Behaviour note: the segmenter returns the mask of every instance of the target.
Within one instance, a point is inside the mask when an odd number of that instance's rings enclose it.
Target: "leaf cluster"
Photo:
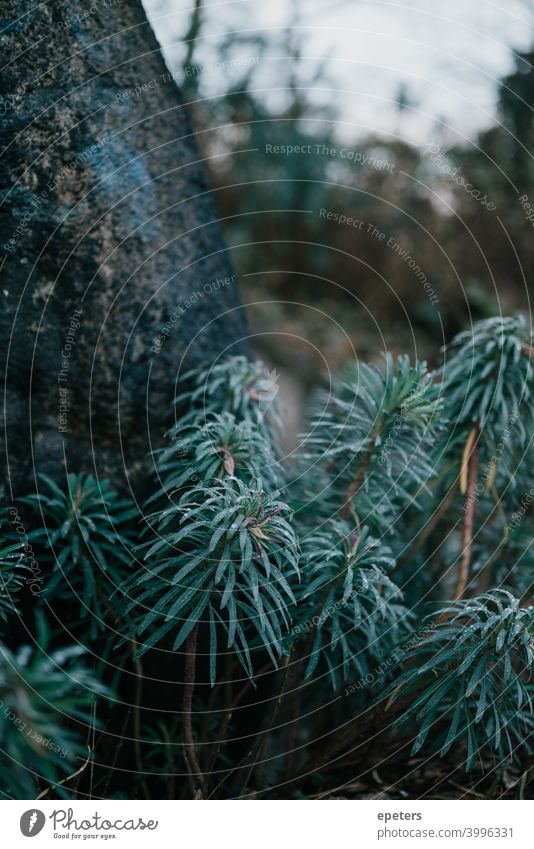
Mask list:
[[[436,624],[429,624],[429,632],[407,656],[405,671],[400,674],[394,689],[395,699],[413,698],[397,724],[416,721],[418,730],[411,753],[417,753],[428,739],[432,738],[432,748],[445,756],[455,742],[463,739],[467,745],[466,768],[470,769],[483,754],[490,750],[500,762],[513,758],[517,748],[526,745],[532,726],[532,706],[528,685],[529,674],[533,664],[534,608],[521,608],[518,600],[505,590],[494,590],[490,593],[454,603],[438,612]]]

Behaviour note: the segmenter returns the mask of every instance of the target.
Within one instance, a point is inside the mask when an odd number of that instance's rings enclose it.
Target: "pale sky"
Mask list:
[[[312,101],[333,105],[344,124],[338,130],[349,139],[368,132],[398,133],[411,142],[426,143],[441,121],[441,139],[452,143],[473,137],[477,130],[490,124],[494,115],[497,80],[513,68],[513,50],[526,50],[534,41],[534,0],[451,0],[447,3],[432,0],[301,0],[298,30],[303,34],[302,53],[304,58],[302,78],[307,84],[321,58],[326,58],[327,84],[313,83]],[[230,31],[244,39],[258,33],[268,38],[270,46],[265,59],[254,72],[254,83],[273,103],[284,94],[278,89],[283,78],[286,50],[282,41],[283,26],[290,20],[295,4],[287,0],[220,0],[202,3],[205,18],[197,58],[209,65],[216,56],[216,48]],[[194,3],[183,0],[144,0],[144,4],[171,70],[177,70],[184,51],[183,39]],[[227,84],[220,70],[207,68],[203,80],[206,93],[216,95]],[[395,100],[401,83],[406,85],[414,100],[414,111],[406,112],[400,124]],[[237,49],[228,58],[253,59],[258,49],[247,42]]]

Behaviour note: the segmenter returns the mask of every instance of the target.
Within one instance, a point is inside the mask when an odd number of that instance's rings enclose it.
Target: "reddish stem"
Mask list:
[[[195,746],[192,727],[192,705],[195,681],[196,657],[196,651],[198,635],[198,623],[189,634],[185,649],[185,677],[183,699],[183,728],[186,757],[190,771],[197,779],[202,790],[205,791],[205,780],[198,761]]]
[[[466,493],[465,512],[460,570],[456,587],[455,596],[455,600],[461,599],[465,591],[468,580],[473,536],[476,499],[476,490],[478,474],[479,457],[478,436],[475,439],[468,461],[468,480]]]

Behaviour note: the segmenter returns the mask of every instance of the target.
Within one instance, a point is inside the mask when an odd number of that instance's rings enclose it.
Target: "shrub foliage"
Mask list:
[[[368,769],[369,748],[361,743],[369,733],[378,751],[395,750],[392,765],[418,753],[460,764],[480,781],[496,769],[519,769],[528,753],[532,721],[533,580],[531,449],[534,412],[531,333],[522,317],[485,320],[451,342],[438,368],[387,355],[381,366],[354,363],[310,399],[307,424],[296,458],[281,463],[278,442],[283,419],[276,406],[276,374],[243,357],[230,358],[183,375],[176,399],[177,418],[163,449],[154,454],[154,480],[143,511],[89,474],[69,474],[64,486],[47,478],[20,505],[33,529],[27,536],[45,572],[44,593],[34,604],[41,631],[34,633],[35,648],[10,649],[7,630],[1,648],[2,666],[0,737],[5,755],[26,768],[0,769],[0,787],[5,796],[31,795],[49,784],[48,792],[69,795],[66,763],[99,762],[103,792],[128,793],[106,756],[107,735],[96,733],[100,712],[137,743],[133,751],[117,747],[115,759],[137,773],[140,794],[164,785],[170,795],[233,796],[248,792],[275,794],[278,780],[290,781],[291,793],[307,793],[322,769],[353,770],[358,749],[360,770]],[[0,544],[0,622],[27,622],[32,610],[24,611],[27,547],[10,538]],[[142,664],[148,664],[170,694],[170,721],[154,721],[152,681]],[[133,674],[138,682],[128,732],[109,698],[115,688],[129,700]],[[68,759],[37,746],[16,725],[23,717],[42,737],[70,753]],[[74,644],[65,648],[50,625],[54,616],[69,622]],[[169,785],[157,779],[166,769],[174,775]],[[88,744],[79,723],[93,730]],[[91,646],[93,660],[84,659],[84,646]]]

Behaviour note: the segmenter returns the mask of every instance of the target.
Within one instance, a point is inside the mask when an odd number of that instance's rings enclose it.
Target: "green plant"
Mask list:
[[[498,552],[508,544],[509,532],[508,505],[521,496],[521,488],[526,485],[524,474],[528,469],[527,463],[534,421],[534,407],[532,391],[531,334],[523,315],[512,317],[501,317],[478,322],[470,333],[459,333],[446,350],[445,361],[440,372],[444,396],[447,400],[450,428],[444,452],[445,463],[454,477],[444,476],[448,488],[454,488],[458,479],[460,495],[465,497],[462,541],[455,598],[462,598],[469,581],[473,543],[491,531],[493,525],[500,524],[502,538],[496,550],[486,545],[486,563],[479,564],[479,570],[494,562]],[[476,527],[477,512],[482,518],[479,532]]]
[[[211,414],[203,424],[197,421],[185,425],[180,420],[166,435],[173,443],[156,454],[156,466],[160,487],[148,501],[166,501],[185,487],[201,483],[207,484],[216,479],[235,476],[245,481],[260,475],[267,485],[276,486],[281,477],[280,468],[274,457],[269,443],[250,420],[239,421],[232,413],[226,412],[221,414]]]
[[[87,760],[90,753],[83,739],[83,728],[93,722],[92,707],[94,701],[109,693],[98,676],[83,662],[84,648],[77,645],[49,649],[50,635],[44,619],[40,618],[35,647],[25,645],[14,652],[0,643],[0,745],[2,752],[0,763],[0,793],[6,798],[34,798],[38,784],[52,785],[55,793],[66,798],[69,794],[60,782],[67,773]]]
[[[498,444],[500,435],[498,427],[502,428],[522,409],[522,419],[518,421],[518,437],[523,445],[528,441],[534,416],[532,401],[532,386],[533,368],[529,355],[531,333],[524,316],[519,315],[512,317],[498,317],[479,322],[471,332],[460,333],[447,348],[445,361],[441,371],[443,378],[443,390],[447,399],[448,415],[456,430],[464,432],[476,426],[493,448]]]
[[[491,593],[455,603],[441,610],[438,615],[446,618],[437,622],[406,657],[406,669],[395,683],[393,693],[395,700],[413,696],[413,701],[397,721],[397,725],[410,721],[417,723],[417,733],[411,754],[418,752],[429,738],[433,750],[445,756],[456,741],[465,740],[467,744],[466,769],[472,768],[478,758],[483,767],[483,756],[488,750],[493,751],[498,762],[510,760],[522,746],[528,749],[528,738],[533,728],[532,703],[528,688],[529,670],[533,667],[534,608],[522,609],[510,592],[495,590]]]
[[[41,475],[43,490],[22,500],[40,512],[44,524],[30,534],[30,539],[42,548],[43,556],[51,566],[51,573],[43,594],[46,598],[78,599],[81,618],[89,618],[92,636],[105,626],[103,609],[109,604],[109,598],[116,589],[121,586],[132,562],[132,523],[138,514],[131,501],[119,498],[106,480],[97,481],[90,475],[68,474],[66,491],[61,490],[57,484],[47,476]]]
[[[25,560],[22,542],[14,542],[10,544],[9,541],[0,536],[0,620],[6,621],[10,613],[17,612],[18,598],[28,576],[28,571]]]
[[[418,496],[435,473],[430,451],[434,434],[437,429],[441,408],[440,393],[433,374],[427,370],[425,362],[411,365],[407,356],[395,360],[388,354],[385,363],[385,369],[358,363],[348,368],[340,381],[335,380],[330,393],[322,390],[314,401],[309,427],[304,439],[302,459],[309,471],[305,474],[306,494],[316,514],[326,517],[338,512],[346,519],[352,515],[358,523],[369,525],[374,534],[380,535],[393,527],[396,517],[410,505],[416,505]]]
[[[181,413],[180,424],[198,423],[209,418],[210,414],[231,413],[238,422],[247,422],[260,432],[269,441],[273,440],[276,428],[282,426],[282,420],[274,402],[278,393],[277,372],[270,372],[262,362],[252,362],[243,356],[237,356],[214,363],[207,368],[199,367],[182,375],[175,404]]]
[[[169,669],[177,680],[166,681],[171,704],[158,731],[143,739],[146,762],[155,764],[154,776],[146,768],[140,741],[135,756],[144,794],[170,773],[169,793],[222,796],[265,791],[286,773],[294,793],[309,792],[320,769],[370,770],[369,759],[389,751],[399,761],[414,736],[413,752],[464,760],[467,770],[488,776],[496,764],[523,764],[532,727],[532,649],[534,633],[532,598],[532,423],[534,415],[530,336],[523,319],[484,321],[452,342],[439,369],[387,355],[382,367],[350,364],[328,393],[319,390],[313,401],[300,456],[281,468],[275,443],[280,428],[272,377],[264,367],[238,356],[185,375],[177,399],[179,417],[155,463],[156,476],[142,533],[132,507],[87,476],[69,477],[67,493],[48,481],[44,492],[24,500],[41,510],[46,524],[31,535],[39,557],[55,556],[53,592],[64,572],[74,588],[82,583],[77,606],[102,602],[122,636],[104,647],[112,657],[126,641],[126,655],[113,661],[118,669],[135,651],[136,681],[133,739],[141,740],[144,717],[152,721],[153,678],[145,674],[140,662]],[[100,569],[121,591],[102,594]],[[189,773],[189,789],[180,786],[182,771]],[[260,717],[255,709],[252,693],[258,692]]]
[[[284,651],[283,635],[290,623],[289,606],[295,603],[287,578],[288,570],[297,572],[299,555],[297,538],[289,522],[291,513],[286,504],[278,500],[277,493],[267,494],[258,480],[249,486],[232,477],[211,485],[201,486],[186,492],[178,502],[149,518],[156,537],[143,545],[145,569],[132,576],[126,585],[126,593],[131,596],[125,614],[133,620],[132,633],[143,638],[139,656],[161,641],[168,632],[174,631],[173,652],[182,647],[191,631],[200,623],[206,624],[210,635],[210,677],[215,682],[219,625],[226,633],[226,647],[236,652],[248,674],[253,672],[251,653],[257,639],[275,663]]]
[[[410,618],[409,612],[402,604],[402,592],[387,575],[395,563],[388,548],[370,537],[367,527],[357,530],[346,522],[337,519],[318,532],[308,535],[303,544],[302,569],[303,581],[299,607],[299,617],[303,622],[297,633],[309,634],[309,657],[305,673],[308,678],[322,661],[326,666],[334,691],[338,689],[340,682],[348,682],[355,674],[367,675],[371,658],[377,664],[390,654],[407,629]]]

